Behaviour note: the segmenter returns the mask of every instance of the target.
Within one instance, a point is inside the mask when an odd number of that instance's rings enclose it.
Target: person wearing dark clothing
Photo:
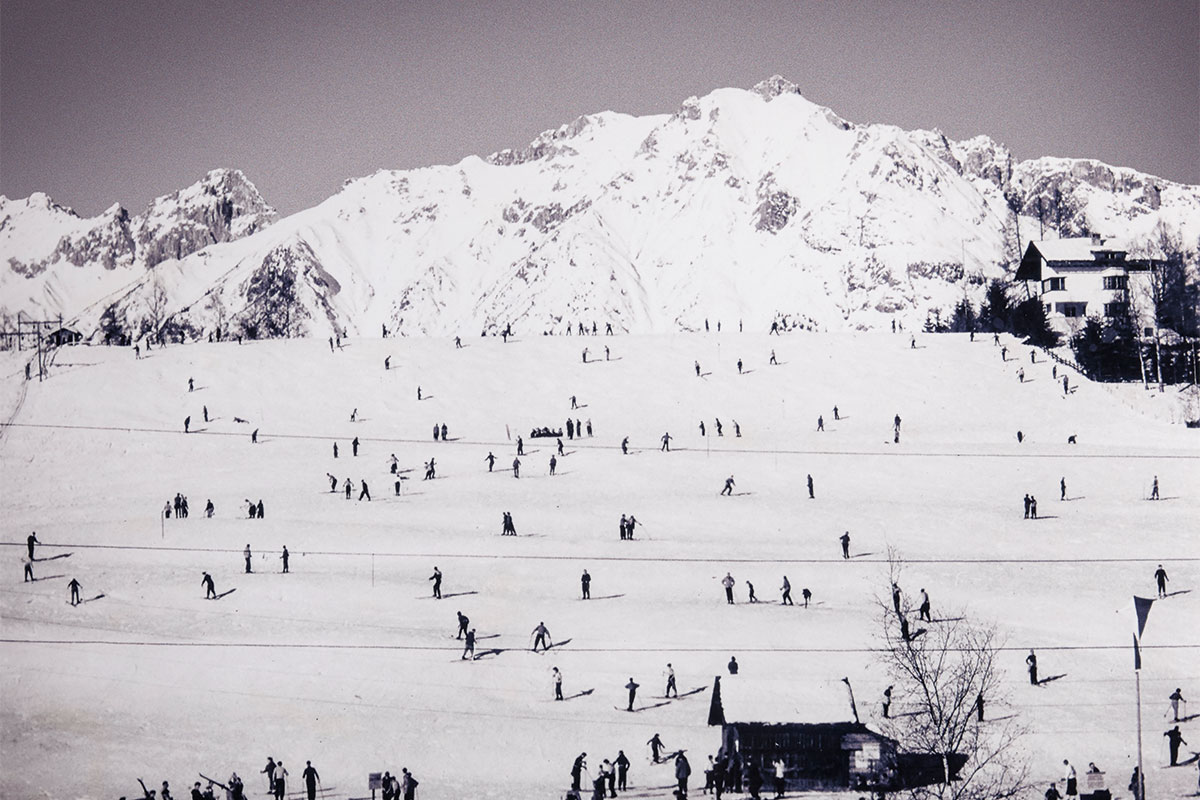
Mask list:
[[[1141,774],[1139,769],[1136,765],[1133,770],[1128,787],[1132,794],[1133,800],[1143,800],[1145,792],[1145,783],[1144,778]]]
[[[622,454],[627,455],[628,453],[628,447],[629,439],[627,436],[622,439],[621,446]]]
[[[901,591],[897,583],[892,583],[892,597],[894,610],[898,616],[901,612]]]
[[[564,446],[561,438],[556,439],[557,447],[557,455],[561,456],[564,455]]]
[[[264,510],[264,505],[262,499],[260,499],[257,504],[256,508],[257,518],[259,519],[263,519],[265,515]]]
[[[439,441],[440,437],[440,428],[438,424],[433,425],[433,438],[435,442]]]
[[[23,559],[24,582],[29,582],[36,581],[32,569],[32,562],[28,559]]]
[[[751,763],[748,771],[747,786],[751,800],[760,800],[760,795],[763,782],[762,772],[756,763]]]
[[[748,603],[758,603],[753,584],[748,580],[746,582],[748,589]]]
[[[333,456],[335,459],[338,458],[339,451],[338,446],[336,442],[334,442],[333,445]]]
[[[1166,585],[1169,580],[1166,572],[1161,564],[1159,564],[1154,574],[1157,590],[1157,594],[1158,598],[1166,598]],[[32,545],[30,551],[32,554]]]
[[[458,624],[459,625],[458,634],[456,638],[461,640],[466,633],[469,622],[469,618],[460,611],[456,612]]]
[[[552,644],[550,638],[549,632],[542,621],[533,631],[535,638],[532,650],[536,653],[538,644],[542,645],[544,651],[548,650]]]
[[[248,574],[252,573],[251,563],[252,557],[251,545],[247,544],[244,550],[245,569],[245,573]]]
[[[1168,742],[1170,759],[1170,766],[1177,766],[1180,745],[1188,743],[1183,738],[1178,725],[1175,725],[1175,727],[1162,734],[1168,738]]]
[[[811,591],[807,588],[802,588],[802,596],[805,608],[808,608],[812,595]]]
[[[925,621],[932,621],[930,615],[930,600],[924,588],[920,589],[921,599],[921,603],[919,607],[919,619]]]
[[[442,574],[436,565],[433,572],[433,574],[427,579],[433,581],[433,597],[436,599],[441,599],[441,592]]]
[[[682,797],[686,798],[688,789],[688,780],[691,773],[690,764],[682,751],[676,756],[675,763],[675,774],[678,785],[678,789]]]
[[[729,495],[731,496],[734,485],[735,485],[733,476],[732,475],[725,480],[724,488],[722,490],[720,494],[722,496]]]
[[[590,589],[591,577],[585,568],[582,574],[581,579],[581,583],[582,599],[590,599]]]
[[[617,788],[621,791],[627,790],[627,779],[630,762],[623,752],[623,750],[619,750],[618,755],[614,762],[617,774]]]
[[[514,478],[519,478],[520,463],[519,458],[514,458],[512,467],[513,473]]]
[[[725,590],[727,604],[734,604],[733,593],[733,589],[735,581],[729,572],[722,580],[722,584]]]
[[[678,695],[676,683],[676,678],[672,663],[667,663],[667,682],[664,697],[671,697],[674,691],[674,695],[677,699]]]
[[[892,698],[893,686],[889,685],[885,690],[883,694],[882,709],[882,715],[885,720],[891,717],[889,717]]]
[[[273,790],[274,784],[274,775],[276,768],[276,763],[272,757],[268,757],[268,760],[263,770],[260,770],[260,774],[265,774],[267,778],[269,791]],[[332,348],[332,341],[331,343],[331,350]]]
[[[843,559],[849,559],[850,557],[849,553],[850,537],[848,531],[840,537]]]
[[[470,628],[466,633],[463,653],[460,660],[474,660],[475,656],[474,654],[476,639],[476,633],[474,628]]]
[[[585,759],[587,754],[583,751],[574,761],[570,772],[572,780],[572,790],[577,792],[580,788],[582,772],[586,769],[586,764]]]
[[[659,451],[669,452],[669,442],[672,437],[671,437],[669,433],[664,433],[661,439],[662,445]]]
[[[495,456],[489,451],[488,455],[484,460],[488,462],[488,467],[489,473],[493,471],[495,460]]]
[[[651,739],[646,742],[652,748],[652,759],[653,763],[660,763],[662,751],[665,747],[660,738],[659,734],[655,733]]]
[[[904,642],[911,642],[911,635],[908,621],[905,615],[901,614],[899,617],[901,637]]]
[[[441,437],[443,441],[448,441],[448,430],[447,425],[443,423],[441,426]]]
[[[352,484],[351,479],[347,478],[344,484],[344,489],[345,499],[347,500],[351,499],[352,491]]]
[[[1156,474],[1153,479],[1151,495],[1151,499],[1155,500],[1159,500],[1159,488],[1158,479]]]
[[[358,499],[360,501],[365,497],[369,502],[371,499],[368,486],[365,480],[361,480],[361,490]]]
[[[985,702],[982,692],[977,694],[975,707],[978,722],[984,722]]]
[[[206,518],[211,519],[215,512],[215,507],[210,498],[206,504],[205,512]]]
[[[210,574],[206,572],[203,572],[202,584],[206,590],[206,599],[215,599],[216,595],[214,582]]]
[[[814,490],[814,482],[811,474],[807,474],[807,487],[808,491],[809,499],[815,499]]]
[[[302,774],[305,782],[308,800],[315,800],[317,788],[317,784],[320,780],[319,775],[316,769],[312,767],[311,761],[307,761],[305,769]]]
[[[634,682],[633,678],[631,677],[625,687],[628,691],[628,705],[627,710],[632,712],[637,690],[640,685]]]
[[[1061,800],[1062,796],[1058,791],[1055,783],[1052,783],[1045,793],[1045,800]]]
[[[286,778],[289,773],[284,766],[283,762],[279,761],[276,765],[274,784],[274,793],[277,800],[283,800],[286,792]]]
[[[282,552],[280,557],[282,561],[282,573],[289,573],[289,553],[286,545],[282,547]]]
[[[783,576],[783,584],[781,588],[782,596],[781,604],[788,605],[794,605],[791,596],[791,586],[787,576]]]
[[[184,421],[185,433],[188,433],[190,428],[190,416],[186,416]]]
[[[1031,685],[1038,686],[1038,675],[1037,658],[1032,648],[1026,659],[1027,666]]]
[[[739,670],[739,666],[734,655],[727,664],[728,670],[731,675],[737,675]]]
[[[81,584],[74,578],[72,578],[68,585],[70,592],[70,602],[72,606],[74,606],[80,603],[80,594]]]
[[[352,446],[353,456],[358,456],[359,441],[358,437],[355,437],[352,441]]]
[[[27,538],[27,542],[28,556],[31,561],[35,559],[34,552],[35,544],[40,544],[40,542],[36,536],[36,532],[32,532]]]
[[[517,456],[524,456],[523,445],[523,441],[522,437],[518,436],[517,441]]]

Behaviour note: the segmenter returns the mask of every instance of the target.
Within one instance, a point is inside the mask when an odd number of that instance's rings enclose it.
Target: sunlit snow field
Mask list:
[[[720,741],[706,724],[711,684],[733,654],[756,691],[809,698],[794,719],[850,718],[842,676],[850,677],[864,722],[876,721],[885,677],[872,655],[890,547],[904,558],[901,586],[910,597],[927,588],[935,617],[956,612],[1000,626],[1011,708],[1025,722],[1038,797],[1069,758],[1081,773],[1094,760],[1123,797],[1136,756],[1130,597],[1154,595],[1152,572],[1162,562],[1177,593],[1150,611],[1142,678],[1149,797],[1178,797],[1196,791],[1196,765],[1166,770],[1167,694],[1200,694],[1200,594],[1194,591],[1200,558],[1200,433],[1138,409],[1171,401],[1092,385],[1071,371],[1068,397],[1046,361],[1008,338],[1009,362],[988,337],[887,335],[723,334],[501,339],[352,340],[339,352],[313,340],[168,346],[136,361],[128,348],[76,347],[59,352],[50,380],[31,383],[0,443],[0,506],[7,567],[0,576],[0,797],[114,798],[168,781],[181,799],[200,772],[224,780],[235,769],[261,797],[266,756],[284,760],[297,792],[304,760],[313,760],[331,797],[368,797],[367,773],[408,767],[420,781],[420,798],[561,798],[574,756],[587,750],[591,767],[625,749],[634,796],[670,797],[671,767],[650,765],[645,741],[658,731],[670,749],[686,748],[697,773]],[[554,478],[547,475],[554,439],[530,439],[532,426],[563,427],[567,418],[591,421],[595,436],[567,441]],[[478,630],[477,661],[461,661],[454,612],[461,610]],[[18,407],[21,361],[4,358],[3,420]],[[329,493],[328,474],[370,484],[371,503]],[[812,608],[779,606],[782,577],[813,592]],[[26,537],[33,530],[41,541],[33,584],[20,581]],[[1064,675],[1039,689],[1028,686],[1023,658],[1036,647],[1043,676]],[[564,647],[536,656],[527,649],[539,620]],[[191,518],[162,520],[162,505],[180,491],[189,498]],[[658,706],[669,661],[687,698]],[[728,570],[738,582],[736,607],[726,606],[719,582]],[[65,585],[74,576],[93,600],[72,608]],[[636,541],[618,540],[621,514],[637,516]],[[641,683],[636,715],[624,711],[628,678]],[[567,702],[553,702],[551,667],[562,669]],[[1024,493],[1037,495],[1041,520],[1021,519]],[[1200,749],[1200,724],[1183,724],[1188,753]],[[394,452],[406,479],[397,498],[388,466]],[[510,474],[517,434],[525,437],[520,479]],[[512,511],[519,537],[500,537],[501,512]],[[442,601],[429,597],[434,565],[445,573]],[[205,600],[201,572],[213,574],[221,600]],[[247,520],[244,500],[264,501],[265,520]],[[591,601],[579,599],[579,574],[592,574]],[[849,530],[853,559],[843,561],[837,537]],[[242,549],[250,543],[255,574],[244,575]],[[291,574],[280,575],[281,546],[291,551]],[[894,415],[902,416],[901,443],[891,442]],[[438,423],[447,424],[450,442],[432,441]],[[763,603],[744,604],[749,579]],[[1155,474],[1163,500],[1147,500]],[[432,456],[438,478],[420,480]],[[717,494],[732,474],[734,496]]]

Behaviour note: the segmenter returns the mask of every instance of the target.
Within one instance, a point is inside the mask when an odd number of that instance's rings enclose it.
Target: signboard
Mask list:
[[[369,789],[373,791],[382,789],[382,773],[375,772],[369,773],[368,777]]]

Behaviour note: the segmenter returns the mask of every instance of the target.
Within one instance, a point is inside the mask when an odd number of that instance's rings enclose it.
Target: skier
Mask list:
[[[369,502],[371,499],[368,486],[365,480],[361,480],[361,490],[358,499],[360,501],[365,497]]]
[[[739,423],[735,420],[733,420],[735,431],[735,438],[741,438],[741,434],[740,427]]]
[[[783,578],[783,584],[781,588],[782,596],[781,604],[786,605],[794,605],[791,596],[791,586],[786,574]]]
[[[678,697],[675,672],[672,665],[669,661],[667,664],[666,678],[667,678],[664,697],[671,697],[673,691],[676,698]]]
[[[802,588],[802,597],[804,606],[806,609],[809,605],[812,595],[811,591],[807,588]]]
[[[556,439],[557,451],[557,455],[565,455],[563,450],[564,446],[561,438]]]
[[[582,599],[590,599],[590,589],[591,577],[586,569],[584,569],[581,578],[581,587]]]
[[[723,426],[719,418],[715,418],[715,426],[717,433],[718,437],[723,437]]]
[[[1159,564],[1154,574],[1154,578],[1157,586],[1157,597],[1161,599],[1166,597],[1166,585],[1169,580],[1166,572],[1161,564]]]
[[[930,613],[930,602],[929,597],[924,588],[920,588],[921,602],[919,609],[919,619],[925,621],[931,622]]]
[[[669,442],[672,438],[668,432],[663,434],[661,438],[662,445],[659,451],[664,451],[669,452]]]
[[[352,483],[350,478],[346,478],[344,485],[345,500],[351,499],[352,489]]]
[[[731,573],[727,572],[727,575],[723,578],[721,582],[725,589],[727,604],[734,604],[733,589],[736,581],[732,578]]]
[[[190,423],[190,415],[185,418],[184,423],[185,433],[189,433]]]
[[[333,456],[335,459],[338,458],[339,448],[338,450],[338,445],[335,441],[332,446],[333,448]]]
[[[1183,697],[1180,688],[1177,688],[1169,697],[1170,705],[1174,722],[1179,722],[1179,707],[1180,701],[1184,703],[1186,709],[1186,701]]]
[[[81,602],[80,595],[81,584],[74,578],[67,584],[70,591],[70,603],[73,607]]]
[[[748,603],[758,603],[753,584],[748,580],[746,582],[748,589]]]
[[[464,651],[460,659],[461,660],[474,660],[474,654],[476,639],[476,632],[474,628],[470,628],[465,634]]]
[[[1027,666],[1031,685],[1038,686],[1038,677],[1037,658],[1032,648],[1026,659]]]
[[[1181,744],[1188,744],[1183,738],[1178,725],[1163,734],[1168,740],[1170,759],[1170,766],[1177,766],[1179,750]]]
[[[202,406],[203,419],[205,423],[209,422],[208,410],[206,405]]]
[[[704,423],[702,419],[699,423],[699,430],[702,437],[706,435],[706,431]]]
[[[589,438],[591,438],[593,434],[592,422],[591,422],[590,418],[586,420],[586,433]]]
[[[266,765],[263,770],[260,770],[260,774],[264,774],[267,776],[268,784],[268,793],[272,793],[274,786],[274,776],[277,765],[273,758],[269,756]],[[332,338],[330,341],[332,353]]]
[[[725,484],[723,489],[720,493],[721,496],[727,495],[731,496],[734,485],[734,479],[732,475],[725,480]]]
[[[514,458],[512,467],[513,473],[514,478],[519,478],[520,462],[519,458]]]
[[[678,784],[678,792],[682,798],[686,798],[688,789],[688,780],[691,773],[690,765],[682,750],[677,753],[675,760],[675,774]]]
[[[357,457],[359,445],[359,440],[356,436],[352,441],[352,446],[353,456]]]
[[[444,422],[441,426],[441,437],[443,442],[448,441],[448,427]]]
[[[350,418],[350,422],[357,422],[357,408],[355,407],[352,411]]]
[[[1159,500],[1159,488],[1157,475],[1155,475],[1153,479],[1151,494],[1151,500]]]
[[[27,542],[28,556],[31,561],[35,560],[34,552],[35,544],[42,544],[36,537],[36,532],[32,532],[27,538]]]
[[[832,408],[835,421],[839,421],[840,419],[839,411],[838,406],[834,405],[833,410]]]
[[[738,373],[741,374],[743,373],[743,364],[742,359],[739,358],[737,361],[737,365]]]
[[[894,687],[893,685],[889,685],[883,693],[882,710],[882,715],[885,720],[889,718],[892,695]]]
[[[655,733],[647,743],[651,748],[652,752],[652,759],[653,763],[660,763],[662,751],[665,747],[658,733]]]
[[[628,704],[627,711],[632,712],[637,690],[639,688],[639,684],[635,683],[631,676],[628,683],[624,686],[628,691]]]
[[[284,544],[280,558],[282,562],[282,573],[286,574],[289,573],[289,561],[290,555],[286,546]]]
[[[206,599],[215,599],[216,595],[214,583],[210,574],[206,572],[203,572],[202,584],[206,590]]]
[[[384,363],[385,371],[390,369],[390,355],[386,357],[385,358]]]
[[[818,417],[816,430],[819,432],[824,432],[824,427],[823,416],[819,415]]]
[[[469,618],[457,610],[458,632],[456,639],[461,640],[468,631]]]
[[[245,568],[245,574],[251,574],[252,572],[251,564],[252,554],[250,546],[248,542],[244,550]]]
[[[731,675],[737,675],[739,670],[739,666],[735,656],[731,656],[731,658],[727,665],[728,670]]]
[[[535,637],[532,649],[536,653],[539,642],[543,647],[544,651],[548,650],[552,645],[549,632],[542,621],[537,625],[532,633]]]
[[[559,669],[556,666],[552,668],[552,678],[554,686],[555,698],[554,696],[555,701],[563,701],[562,686],[562,675]]]
[[[284,766],[283,761],[276,762],[274,789],[276,800],[283,800],[286,792],[286,778],[289,773]]]
[[[700,365],[699,364],[697,360],[695,363],[695,371],[697,376],[699,377],[701,373]]]
[[[777,361],[775,351],[772,349],[770,352],[769,365],[777,365]]]
[[[206,505],[205,510],[206,518],[211,519],[215,512],[215,507],[211,499],[208,499]]]
[[[896,582],[893,582],[891,586],[893,606],[896,614],[901,614],[901,591]]]
[[[1060,480],[1060,501],[1065,501],[1066,497],[1067,489],[1065,481],[1065,475]]]
[[[194,392],[194,379],[189,376],[188,383],[188,389],[189,393]]]
[[[305,770],[302,773],[306,786],[308,800],[315,800],[316,797],[317,785],[320,781],[319,775],[316,769],[312,767],[311,761],[307,761]]]
[[[850,559],[849,551],[850,535],[847,530],[840,538],[843,558],[846,559]]]
[[[432,575],[427,579],[433,581],[433,585],[432,596],[436,599],[441,599],[441,593],[442,573],[435,564]]]
[[[517,456],[524,456],[523,445],[523,441],[522,437],[518,436],[517,441]]]
[[[815,499],[814,490],[814,482],[811,474],[807,474],[807,484],[808,494],[810,499]]]
[[[489,451],[488,455],[484,459],[488,464],[488,471],[492,473],[495,461],[495,457],[493,453]]]
[[[627,436],[622,439],[621,448],[623,455],[628,455],[628,449],[629,437]]]
[[[33,574],[32,567],[32,562],[28,559],[22,559],[23,565],[24,582],[36,582],[36,579]]]

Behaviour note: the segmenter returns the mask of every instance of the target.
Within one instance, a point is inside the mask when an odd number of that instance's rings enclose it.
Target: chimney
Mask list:
[[[1099,233],[1091,233],[1092,246],[1099,246],[1103,243]]]

